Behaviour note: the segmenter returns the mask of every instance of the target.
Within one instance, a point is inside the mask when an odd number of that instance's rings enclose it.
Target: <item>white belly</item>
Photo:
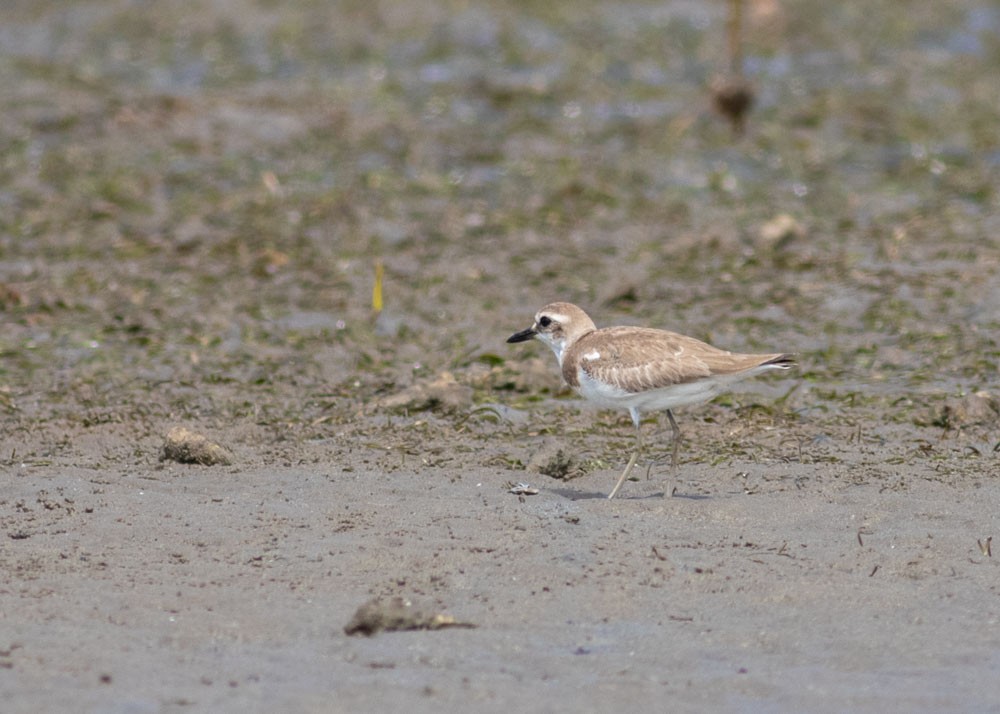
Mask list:
[[[632,393],[590,378],[581,370],[579,377],[578,393],[590,401],[605,408],[624,409],[636,409],[643,411],[664,410],[709,401],[723,391],[728,385],[718,378],[710,378],[637,393]]]

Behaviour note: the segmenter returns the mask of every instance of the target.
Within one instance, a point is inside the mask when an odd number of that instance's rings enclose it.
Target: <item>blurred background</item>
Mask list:
[[[66,456],[65,429],[134,430],[135,445],[106,446],[105,458],[124,461],[152,459],[143,441],[174,419],[253,424],[259,430],[230,438],[274,447],[288,434],[319,438],[382,399],[449,371],[455,379],[459,412],[499,398],[513,404],[560,392],[552,364],[524,382],[531,357],[551,359],[537,348],[510,349],[502,341],[553,298],[578,302],[602,325],[627,322],[678,330],[734,350],[798,351],[803,367],[788,409],[834,428],[872,419],[918,429],[950,428],[974,393],[995,386],[1000,320],[1000,130],[1000,5],[982,0],[943,3],[746,0],[633,2],[216,0],[109,0],[85,2],[7,0],[0,9],[0,408],[6,435],[20,435],[20,452],[0,454],[5,462]],[[746,93],[745,117],[725,116],[724,90],[733,84]],[[986,395],[977,405],[995,416],[996,402]]]

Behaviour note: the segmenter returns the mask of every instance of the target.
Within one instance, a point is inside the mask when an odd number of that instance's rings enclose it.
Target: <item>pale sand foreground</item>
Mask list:
[[[506,473],[479,467],[447,477],[443,470],[367,471],[360,456],[353,472],[321,467],[260,469],[180,467],[116,473],[76,468],[26,467],[8,476],[4,526],[0,688],[5,712],[336,711],[591,711],[616,709],[691,711],[996,711],[1000,705],[1000,559],[984,555],[976,545],[996,529],[1000,492],[994,482],[941,483],[926,463],[885,470],[880,484],[848,485],[861,465],[737,465],[718,469],[686,464],[679,498],[660,499],[662,482],[634,481],[620,501],[604,500],[611,472],[597,473],[566,484],[536,476],[541,493],[521,499],[505,492]],[[370,596],[400,593],[478,625],[477,629],[384,633],[371,638],[345,636],[343,626]]]

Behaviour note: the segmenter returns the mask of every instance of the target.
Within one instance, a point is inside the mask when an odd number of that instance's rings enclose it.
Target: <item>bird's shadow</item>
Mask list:
[[[606,492],[583,491],[565,488],[555,488],[549,490],[555,494],[572,501],[589,500],[597,499],[608,500]],[[631,496],[627,493],[619,493],[614,500],[645,500],[666,499],[665,490],[655,493]],[[707,500],[713,497],[709,495],[676,492],[670,497],[676,499],[697,500]]]

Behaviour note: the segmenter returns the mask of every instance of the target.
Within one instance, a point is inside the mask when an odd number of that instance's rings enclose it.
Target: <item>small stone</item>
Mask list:
[[[473,399],[473,391],[472,387],[458,383],[450,372],[442,372],[436,378],[419,382],[395,394],[380,399],[375,403],[378,408],[394,411],[417,411],[430,410],[457,411],[471,407]]]
[[[950,428],[981,424],[993,424],[1000,420],[1000,401],[990,393],[986,391],[981,391],[959,398],[952,398],[947,400],[941,409],[939,417],[935,422],[945,427]]]
[[[760,227],[758,235],[761,244],[765,247],[775,249],[782,249],[792,242],[802,239],[806,232],[804,226],[790,214],[782,213],[769,220]]]
[[[199,434],[184,427],[173,427],[168,432],[160,457],[161,461],[170,460],[182,463],[191,463],[203,465],[230,465],[233,461],[233,455],[229,450]]]
[[[530,459],[526,467],[527,471],[537,473],[557,479],[567,481],[580,476],[584,473],[575,459],[555,442],[547,442]]]
[[[755,94],[753,88],[741,75],[722,75],[714,78],[710,85],[710,90],[713,106],[718,113],[729,120],[735,134],[742,135],[744,131],[746,116],[752,108],[755,101]]]
[[[386,599],[373,598],[361,606],[344,629],[347,635],[362,635],[371,636],[380,631],[433,630],[451,627],[474,628],[475,624],[457,621],[449,615],[445,615],[414,606],[409,599],[399,596]]]

